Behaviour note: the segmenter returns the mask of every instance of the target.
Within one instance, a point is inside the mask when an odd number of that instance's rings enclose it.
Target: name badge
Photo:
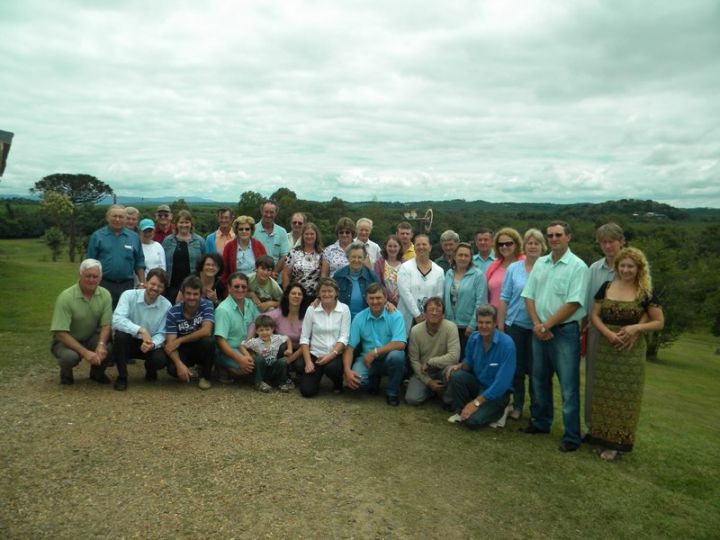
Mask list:
[[[125,249],[131,250],[134,248],[130,245],[125,245],[125,247],[124,245]]]

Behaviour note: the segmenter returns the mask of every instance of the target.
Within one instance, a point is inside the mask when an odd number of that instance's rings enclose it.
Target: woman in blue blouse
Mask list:
[[[477,327],[475,312],[480,305],[487,303],[487,284],[483,273],[472,263],[472,247],[467,243],[463,242],[458,244],[455,250],[451,267],[446,273],[444,287],[445,318],[455,323],[458,329],[461,346],[461,359],[464,358],[466,342],[468,338]]]
[[[498,312],[498,329],[511,337],[516,344],[516,370],[513,382],[513,409],[510,413],[510,417],[517,420],[521,417],[523,409],[525,396],[525,379],[527,375],[531,406],[531,417],[534,404],[534,399],[531,378],[533,324],[526,309],[524,300],[521,296],[531,270],[539,257],[546,251],[547,247],[543,234],[538,229],[529,229],[524,235],[523,248],[526,258],[511,264],[507,267],[500,295],[500,302]]]

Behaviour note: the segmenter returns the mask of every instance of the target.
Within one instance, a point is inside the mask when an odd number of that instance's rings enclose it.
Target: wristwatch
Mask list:
[[[478,399],[474,400],[473,404],[478,408],[482,407],[481,406],[481,404]]]

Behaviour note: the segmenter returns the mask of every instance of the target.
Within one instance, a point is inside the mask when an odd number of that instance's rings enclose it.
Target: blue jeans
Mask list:
[[[536,403],[536,408],[531,422],[539,429],[550,430],[553,420],[553,374],[557,373],[561,389],[564,430],[563,442],[581,444],[579,412],[579,374],[580,352],[579,327],[577,323],[569,323],[550,329],[554,336],[550,341],[541,341],[533,336],[532,351],[532,381]]]
[[[386,395],[392,397],[397,397],[400,393],[400,389],[405,369],[405,354],[404,350],[395,350],[383,356],[376,358],[369,368],[365,365],[363,355],[360,355],[353,364],[351,369],[361,377],[361,383],[360,387],[365,389],[374,386],[379,386],[380,378],[384,375],[388,376],[388,382],[386,390]]]

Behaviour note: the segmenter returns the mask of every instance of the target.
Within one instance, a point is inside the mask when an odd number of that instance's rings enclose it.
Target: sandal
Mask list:
[[[621,455],[617,450],[609,449],[605,449],[599,454],[600,458],[601,459],[605,461],[613,461],[617,458],[621,456]]]

